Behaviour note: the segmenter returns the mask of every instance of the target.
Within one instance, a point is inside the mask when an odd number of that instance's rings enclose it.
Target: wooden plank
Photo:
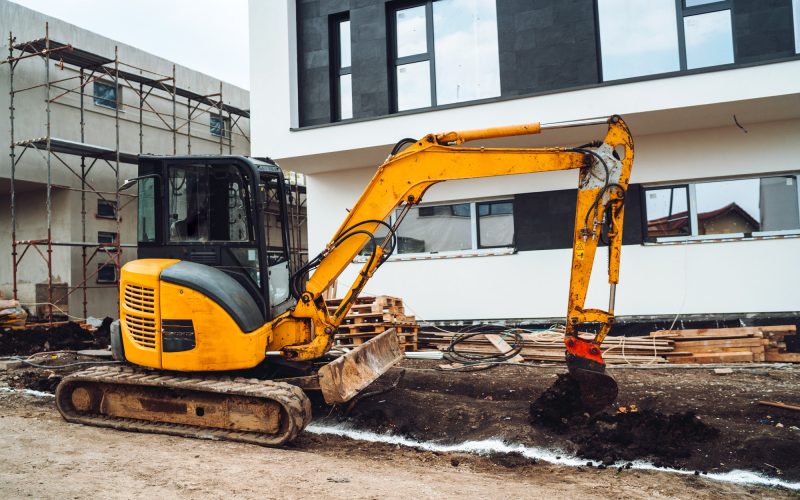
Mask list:
[[[494,334],[485,334],[484,337],[501,353],[506,353],[512,350],[512,348],[500,335]],[[524,358],[518,354],[508,360],[508,362],[515,363],[519,363],[524,362]]]
[[[742,339],[706,340],[690,340],[686,339],[676,340],[675,345],[675,350],[691,350],[696,348],[711,347],[763,347],[762,339],[758,338],[744,338]]]
[[[754,357],[753,353],[727,353],[721,352],[719,353],[695,354],[691,356],[675,357],[668,358],[671,363],[688,364],[731,363],[742,362],[754,362]]]
[[[800,353],[778,353],[767,351],[765,354],[765,360],[768,362],[781,362],[800,363]]]
[[[800,411],[800,406],[794,405],[785,404],[781,402],[767,401],[763,400],[758,402],[761,405],[773,407],[790,410],[795,411]]]
[[[664,356],[674,356],[699,354],[722,353],[728,353],[732,352],[760,354],[764,354],[766,350],[762,347],[707,347],[691,349],[688,349],[681,347],[680,351],[676,351],[661,353]]]
[[[651,337],[660,338],[678,338],[698,336],[718,337],[721,336],[745,336],[756,335],[763,336],[761,327],[740,327],[736,328],[699,329],[675,330],[662,330],[649,333]]]

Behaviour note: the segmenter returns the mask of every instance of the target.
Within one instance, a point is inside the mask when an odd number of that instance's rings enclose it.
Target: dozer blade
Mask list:
[[[325,400],[329,404],[347,402],[387,371],[402,359],[403,355],[395,329],[391,329],[356,347],[351,351],[319,369],[318,373],[319,385]]]
[[[567,364],[570,376],[577,382],[580,393],[580,398],[585,410],[590,413],[596,413],[610,406],[615,400],[618,394],[618,386],[615,380],[605,373],[605,365],[590,360],[567,354]]]

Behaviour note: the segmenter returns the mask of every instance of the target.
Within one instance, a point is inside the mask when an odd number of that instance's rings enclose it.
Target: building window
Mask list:
[[[217,115],[212,114],[210,117],[210,133],[214,136],[227,138],[230,137],[230,131],[231,127],[229,118],[224,117]]]
[[[605,81],[734,63],[731,11],[730,0],[717,1],[702,0],[597,0],[601,51],[602,74]]]
[[[115,264],[111,263],[98,263],[96,278],[96,283],[109,284],[118,283],[117,268]]]
[[[350,30],[350,22],[348,14],[333,16],[331,20],[331,31],[332,35],[331,46],[335,49],[331,51],[333,72],[332,77],[332,88],[333,92],[332,101],[334,105],[333,115],[337,121],[353,118],[352,97],[351,39]]]
[[[734,63],[731,13],[730,8],[725,9],[688,15],[689,9],[684,9],[683,26],[685,61],[685,69],[692,69]]]
[[[513,213],[513,203],[510,199],[503,201],[497,201],[477,203],[477,242],[479,248],[487,248],[508,247],[513,245],[514,228]]]
[[[93,86],[94,104],[112,109],[116,109],[121,103],[121,87],[117,87],[112,83],[98,81],[94,81]]]
[[[645,208],[647,217],[647,240],[658,242],[660,238],[677,236],[712,237],[746,237],[800,232],[800,213],[798,175],[787,175],[695,183],[687,185],[649,188],[645,190]]]
[[[97,211],[96,216],[99,218],[115,219],[117,210],[116,209],[116,202],[108,200],[102,199],[97,199]]]
[[[513,247],[514,226],[513,221],[513,202],[509,200],[483,202],[465,202],[450,204],[427,205],[411,208],[397,230],[397,254],[456,252],[490,248]],[[391,217],[392,222],[397,215]]]
[[[500,96],[499,59],[495,0],[473,0],[467,3],[450,0],[438,0],[396,10],[392,13],[393,51],[393,72],[396,111],[401,111]]]

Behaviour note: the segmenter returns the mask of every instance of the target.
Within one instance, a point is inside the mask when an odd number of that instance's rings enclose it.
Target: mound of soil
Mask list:
[[[0,331],[0,356],[19,355],[23,356],[45,351],[66,350],[99,349],[107,348],[110,343],[109,328],[112,318],[105,318],[101,327],[94,332],[90,332],[71,322],[53,328],[38,327],[22,330],[10,330]]]
[[[615,369],[611,374],[620,386],[616,402],[600,415],[588,415],[578,404],[570,405],[570,390],[561,391],[568,403],[538,405],[538,418],[531,411],[531,402],[540,398],[554,384],[569,386],[558,378],[564,369],[503,366],[480,372],[443,372],[436,369],[437,361],[407,360],[376,382],[374,387],[391,389],[334,409],[320,401],[314,408],[317,421],[346,424],[357,428],[406,436],[413,439],[449,443],[498,438],[506,442],[541,447],[583,457],[595,465],[628,462],[638,459],[689,470],[717,472],[740,468],[773,475],[780,473],[782,478],[800,481],[800,466],[796,452],[800,447],[800,413],[757,405],[760,399],[797,403],[800,368],[743,369],[727,375],[714,374],[713,370],[639,369]],[[617,413],[621,406],[631,409],[635,405],[639,412]],[[394,386],[400,371],[407,371],[401,382]],[[514,460],[503,460],[509,466],[514,468]]]
[[[693,412],[685,412],[668,415],[653,410],[645,410],[640,412],[614,414],[614,415],[601,414],[593,418],[584,426],[574,429],[570,440],[579,445],[578,455],[583,457],[608,463],[646,458],[653,458],[656,465],[677,466],[692,455],[693,450],[705,448],[706,444],[719,436],[719,430],[702,422]]]
[[[560,432],[564,432],[578,424],[585,424],[591,416],[584,406],[580,396],[580,389],[577,381],[572,378],[567,372],[559,375],[555,382],[534,401],[530,404],[530,420],[533,425],[539,425]]]
[[[569,433],[568,439],[578,446],[577,454],[582,457],[600,461],[605,464],[651,457],[659,464],[674,466],[678,464],[678,459],[689,458],[699,443],[705,443],[718,437],[719,430],[707,425],[698,419],[695,413],[690,411],[669,415],[653,410],[649,410],[611,414],[601,413],[591,416],[583,404],[578,383],[567,373],[558,376],[557,380],[530,405],[530,420],[533,425],[542,426],[562,434]]]

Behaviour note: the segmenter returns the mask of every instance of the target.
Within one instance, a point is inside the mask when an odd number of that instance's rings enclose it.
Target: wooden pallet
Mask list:
[[[348,315],[375,314],[386,314],[404,315],[404,309],[402,299],[388,296],[359,296],[351,306]],[[326,301],[326,306],[331,313],[337,309],[344,299],[334,299]]]
[[[336,340],[336,345],[341,346],[350,347],[360,345],[375,337],[375,334],[371,333],[349,333],[347,334],[337,334],[335,338]],[[401,347],[404,351],[413,352],[417,351],[418,347],[417,340],[417,331],[411,332],[397,332],[398,339]]]

